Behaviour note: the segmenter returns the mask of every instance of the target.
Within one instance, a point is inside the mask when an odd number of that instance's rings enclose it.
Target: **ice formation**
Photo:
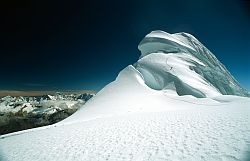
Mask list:
[[[141,52],[141,56],[139,60],[135,65],[136,69],[140,71],[144,78],[146,84],[153,89],[162,90],[173,88],[176,90],[179,95],[192,95],[196,97],[209,97],[221,95],[228,95],[249,96],[248,92],[242,88],[225,67],[211,52],[194,37],[187,33],[181,33],[171,34],[161,31],[153,31],[144,38],[139,45],[139,49]]]

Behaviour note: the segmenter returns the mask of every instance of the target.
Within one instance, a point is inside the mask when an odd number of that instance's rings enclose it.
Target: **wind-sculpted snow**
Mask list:
[[[198,64],[202,66],[206,66],[192,55],[188,55],[184,53],[176,54],[171,53],[167,54],[163,53],[152,53],[143,57],[139,60],[135,66],[137,70],[139,70],[145,80],[145,83],[149,86],[154,89],[160,90],[164,90],[169,89],[169,84],[173,83],[174,89],[180,95],[192,95],[196,97],[210,97],[214,96],[221,95],[220,92],[200,75],[193,70],[192,69]]]
[[[176,87],[176,90],[179,95],[192,95],[196,97],[209,97],[222,94],[225,95],[230,95],[249,96],[249,93],[239,85],[239,84],[228,71],[211,52],[194,37],[192,35],[185,33],[170,34],[162,31],[154,31],[147,35],[142,41],[138,47],[142,54],[139,61],[134,65],[142,74],[148,86],[154,89],[163,90],[171,83]]]

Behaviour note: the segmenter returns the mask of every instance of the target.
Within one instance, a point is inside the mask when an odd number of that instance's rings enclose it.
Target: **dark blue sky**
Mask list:
[[[137,46],[144,36],[152,30],[163,30],[170,33],[179,32],[188,32],[192,34],[197,38],[209,49],[210,49],[244,87],[250,90],[250,3],[246,0],[171,0],[156,0],[148,1],[144,0],[108,1],[64,1],[29,1],[9,2],[1,5],[1,23],[0,38],[1,42],[0,51],[1,58],[0,65],[1,70],[0,79],[0,89],[32,90],[67,89],[93,89],[98,90],[111,81],[115,79],[119,71],[128,65],[135,63],[140,55]]]

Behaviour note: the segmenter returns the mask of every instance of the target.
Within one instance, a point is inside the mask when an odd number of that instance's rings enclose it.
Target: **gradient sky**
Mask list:
[[[99,90],[111,81],[115,79],[120,70],[138,60],[140,53],[137,47],[139,43],[147,33],[153,30],[163,30],[170,33],[181,32],[187,32],[192,34],[197,38],[209,49],[213,52],[216,56],[227,68],[238,81],[246,88],[250,91],[250,3],[246,0],[164,0],[137,0],[87,1],[65,1],[62,0],[58,1],[25,1],[9,2],[1,5],[0,56],[0,89],[30,90],[79,89],[92,89]]]

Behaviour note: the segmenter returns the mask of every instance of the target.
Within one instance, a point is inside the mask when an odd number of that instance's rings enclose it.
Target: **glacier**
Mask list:
[[[250,158],[250,103],[249,92],[242,88],[225,67],[212,53],[193,36],[187,33],[170,34],[162,31],[154,31],[146,35],[137,48],[142,52],[139,60],[133,64],[129,65],[120,72],[115,80],[107,85],[92,98],[74,114],[62,121],[52,125],[21,131],[0,136],[0,159],[5,160],[154,160],[196,160],[242,160]]]

